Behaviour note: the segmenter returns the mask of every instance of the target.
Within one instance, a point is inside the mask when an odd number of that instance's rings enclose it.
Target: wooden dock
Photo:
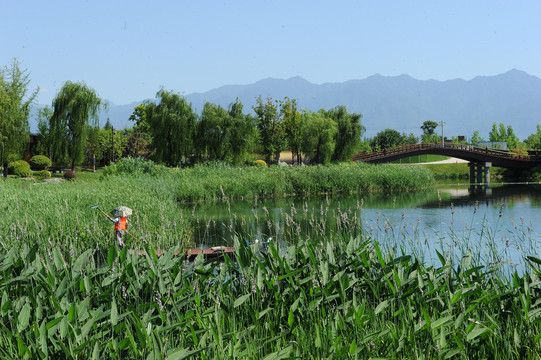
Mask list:
[[[183,253],[185,260],[190,261],[194,261],[199,254],[203,254],[204,259],[211,259],[221,257],[225,254],[227,254],[231,257],[234,257],[235,247],[216,246],[218,247],[203,248],[199,248],[185,249]],[[164,249],[155,249],[156,256],[161,257],[164,253]],[[174,256],[179,256],[181,252],[181,249],[177,249],[173,252]],[[145,250],[136,250],[138,255],[145,255]]]

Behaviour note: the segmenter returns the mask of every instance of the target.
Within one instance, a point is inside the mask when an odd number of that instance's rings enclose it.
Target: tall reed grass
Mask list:
[[[179,185],[177,189],[177,196],[179,201],[188,202],[198,200],[219,200],[225,197],[238,199],[270,196],[293,195],[313,195],[325,193],[338,193],[342,194],[357,193],[392,192],[425,189],[434,184],[434,179],[430,172],[422,167],[415,166],[373,165],[363,163],[320,166],[286,167],[271,166],[270,168],[213,166],[200,165],[178,173]]]
[[[126,248],[118,254],[114,246],[110,247],[105,262],[96,261],[96,251],[91,248],[77,257],[66,257],[56,248],[48,248],[45,255],[40,255],[39,245],[14,247],[0,255],[0,327],[0,353],[3,358],[170,359],[199,358],[203,359],[370,358],[468,359],[477,358],[533,359],[539,357],[541,336],[540,259],[532,257],[527,259],[530,271],[524,276],[514,275],[509,279],[502,278],[467,255],[455,267],[440,253],[440,264],[428,267],[409,255],[382,251],[377,242],[343,236],[332,240],[321,238],[281,247],[271,242],[267,251],[257,246],[247,247],[240,238],[236,243],[235,261],[226,257],[223,263],[198,259],[189,265],[169,251],[157,259],[153,247],[145,245],[146,257],[128,252]]]

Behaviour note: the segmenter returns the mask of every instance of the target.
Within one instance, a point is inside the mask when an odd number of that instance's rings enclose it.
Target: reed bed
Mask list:
[[[433,185],[434,181],[432,174],[427,169],[417,166],[374,165],[363,163],[353,163],[322,166],[285,167],[273,166],[269,168],[253,167],[230,167],[222,164],[200,165],[178,173],[179,184],[176,192],[178,200],[182,202],[188,202],[198,200],[220,200],[225,197],[232,199],[292,195],[313,195],[329,193],[340,194],[387,192],[407,191],[425,189]]]
[[[183,212],[173,196],[173,192],[176,185],[171,176],[154,177],[150,176],[132,177],[134,176],[119,176],[105,177],[101,181],[88,183],[73,181],[65,181],[59,184],[42,184],[15,180],[0,182],[0,203],[3,211],[0,220],[0,244],[6,248],[23,243],[36,243],[51,246],[59,246],[77,255],[91,248],[103,247],[107,248],[113,240],[113,225],[102,213],[90,206],[99,205],[106,213],[119,205],[125,205],[135,210],[128,229],[138,240],[126,235],[126,240],[131,244],[136,244],[143,240],[151,241],[157,246],[181,246],[190,241],[183,219]]]

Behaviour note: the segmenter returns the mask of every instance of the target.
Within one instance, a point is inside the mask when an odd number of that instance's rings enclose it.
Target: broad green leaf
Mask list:
[[[116,300],[113,296],[113,299],[111,309],[111,315],[110,319],[112,326],[116,326],[116,325],[118,321],[118,311],[116,301]]]
[[[89,260],[90,258],[93,254],[94,250],[93,249],[89,249],[86,251],[78,257],[73,266],[73,274],[77,274],[81,273],[83,268]]]
[[[92,356],[92,360],[100,360],[100,350],[99,341],[96,341],[94,346]]]
[[[235,300],[234,305],[235,308],[243,304],[251,295],[252,294],[247,294],[240,297]]]
[[[389,301],[387,299],[379,304],[378,305],[375,310],[375,315],[379,314],[382,311],[389,305]]]
[[[287,347],[276,352],[270,354],[266,356],[263,360],[278,360],[283,359],[290,358],[290,355],[293,349],[291,345]]]
[[[288,317],[288,326],[291,328],[293,326],[294,320],[293,310],[291,309],[290,309]]]
[[[350,345],[349,349],[349,353],[350,355],[354,355],[356,352],[357,348],[356,339],[353,339],[353,340]]]
[[[446,317],[440,318],[433,322],[431,327],[433,328],[431,329],[436,329],[445,324],[448,322],[452,321],[453,317],[452,316],[448,316]]]
[[[260,312],[259,312],[258,316],[258,320],[260,319],[270,311],[272,310],[272,308],[268,308],[264,310]]]
[[[189,350],[182,348],[176,348],[178,349],[173,349],[168,351],[166,355],[165,360],[180,360],[187,359],[194,356],[207,349]]]
[[[460,313],[455,321],[455,329],[458,329],[462,324],[464,320],[464,314],[462,313]]]
[[[468,333],[467,337],[467,341],[470,342],[472,341],[479,336],[483,334],[489,330],[488,328],[479,326],[479,327],[474,328],[471,332]]]
[[[81,338],[86,339],[91,330],[95,320],[94,318],[90,318],[81,329]]]
[[[41,324],[39,330],[39,341],[41,349],[46,356],[48,355],[48,348],[47,344],[48,334],[46,326],[46,320],[44,319]]]
[[[20,359],[26,357],[26,354],[29,354],[30,356],[30,352],[28,348],[24,343],[20,337],[18,334],[17,338],[17,342]]]
[[[72,303],[69,309],[68,314],[68,321],[71,323],[75,322],[77,320],[76,317],[76,304],[74,303]]]
[[[23,307],[18,316],[18,320],[17,327],[18,331],[21,332],[27,328],[29,323],[31,309],[31,305],[27,302]]]
[[[462,351],[459,349],[454,349],[452,350],[451,350],[445,355],[445,359],[448,359],[460,353]]]

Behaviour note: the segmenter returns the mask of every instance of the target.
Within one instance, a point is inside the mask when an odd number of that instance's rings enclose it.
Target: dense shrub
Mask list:
[[[77,177],[74,171],[70,170],[69,170],[65,172],[63,176],[65,180],[72,180],[76,178],[78,178]]]
[[[151,160],[140,158],[125,157],[119,160],[118,162],[105,167],[104,170],[104,176],[119,175],[124,174],[139,175],[143,174],[158,175],[168,171],[166,167],[161,166],[157,165]]]
[[[52,163],[50,159],[46,156],[42,155],[35,155],[29,161],[31,166],[36,169],[40,170],[44,169],[47,170],[49,166],[50,167]]]
[[[12,174],[19,177],[30,177],[34,174],[33,173],[30,168],[30,164],[27,162],[23,160],[19,160],[13,162],[8,165],[8,171]]]
[[[41,170],[36,173],[36,177],[40,179],[46,179],[51,178],[52,175],[51,172],[50,172],[46,170]]]

